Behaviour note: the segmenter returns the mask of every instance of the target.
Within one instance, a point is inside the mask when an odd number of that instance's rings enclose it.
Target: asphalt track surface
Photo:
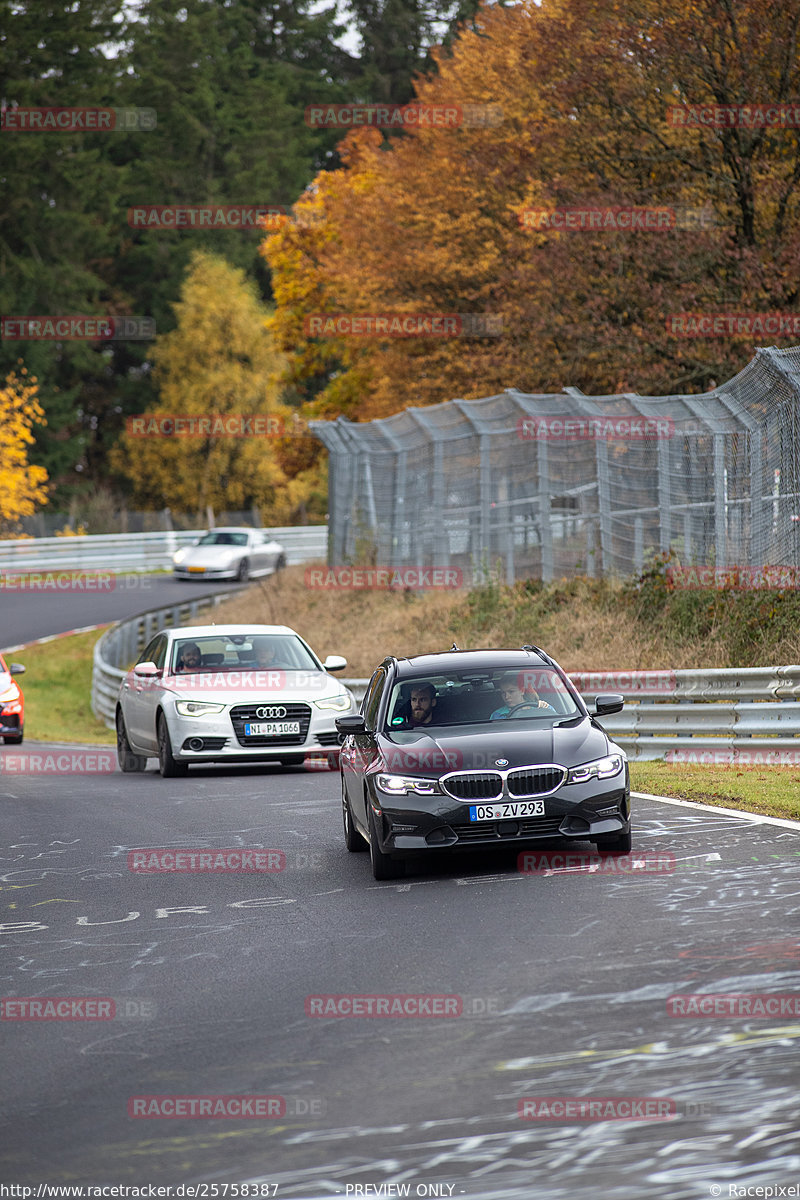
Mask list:
[[[249,1185],[249,1194],[312,1198],[402,1195],[569,1200],[579,1197],[690,1200],[800,1182],[797,1105],[799,1020],[794,1016],[677,1018],[667,1014],[668,997],[695,993],[798,993],[799,827],[639,798],[634,809],[634,854],[675,855],[674,869],[520,875],[512,850],[433,860],[400,882],[375,883],[366,857],[343,849],[337,773],[273,768],[203,768],[181,779],[87,771],[88,760],[61,760],[60,773],[22,768],[21,749],[46,757],[46,746],[0,749],[0,994],[4,997],[109,997],[117,1002],[114,1020],[2,1020],[4,1098],[0,1122],[0,1179],[16,1184],[181,1185]],[[141,873],[128,869],[128,851],[147,848],[274,848],[285,854],[285,869],[271,873]],[[241,1119],[138,1119],[127,1114],[133,1096],[280,1096],[282,1116]],[[460,1016],[321,1018],[307,1015],[306,999],[329,995],[459,996]],[[670,1100],[676,1115],[668,1119],[521,1120],[518,1103],[532,1097]]]
[[[8,592],[0,591],[0,648],[23,645],[37,639],[88,626],[126,619],[148,610],[183,602],[220,592],[231,592],[246,586],[232,582],[207,583],[203,585],[177,580],[167,575],[111,575],[112,590],[81,590],[79,582],[74,585],[75,590],[50,589]],[[98,572],[84,573],[93,580]],[[74,572],[79,579],[82,572]]]

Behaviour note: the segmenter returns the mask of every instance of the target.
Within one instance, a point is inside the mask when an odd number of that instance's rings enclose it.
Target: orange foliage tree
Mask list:
[[[572,383],[586,391],[701,391],[735,373],[752,354],[752,335],[686,340],[667,329],[669,316],[685,312],[795,312],[800,262],[800,131],[792,122],[778,127],[688,126],[669,119],[674,106],[772,104],[800,96],[797,44],[800,0],[679,0],[667,10],[651,1],[525,0],[510,8],[486,6],[447,54],[437,55],[438,75],[418,80],[415,91],[423,105],[473,103],[500,106],[501,125],[414,128],[388,141],[375,128],[353,131],[340,146],[343,170],[321,173],[296,207],[298,221],[265,239],[263,252],[272,268],[277,309],[271,327],[288,363],[284,384],[307,415],[344,415],[363,420],[459,396],[476,397],[512,386],[524,391],[554,391]],[[311,338],[303,318],[316,313],[490,313],[502,317],[503,336],[442,339]],[[676,227],[656,229],[555,229],[524,224],[531,209],[667,208],[680,214]],[[686,208],[708,220],[679,219]]]

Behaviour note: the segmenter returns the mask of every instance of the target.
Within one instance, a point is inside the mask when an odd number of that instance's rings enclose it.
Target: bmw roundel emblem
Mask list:
[[[500,758],[495,761],[495,765],[501,768],[505,767],[509,765],[509,760],[504,758]]]

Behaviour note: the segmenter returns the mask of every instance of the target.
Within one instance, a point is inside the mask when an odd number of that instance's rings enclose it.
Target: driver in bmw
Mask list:
[[[538,693],[531,687],[527,687],[523,690],[517,673],[511,673],[503,676],[499,682],[499,688],[505,704],[491,713],[490,720],[503,719],[508,717],[514,706],[525,705],[530,708],[542,708],[552,710],[552,706],[540,699]],[[520,715],[525,710],[520,709]]]

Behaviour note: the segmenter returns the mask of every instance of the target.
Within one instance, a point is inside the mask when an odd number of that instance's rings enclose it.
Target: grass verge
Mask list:
[[[51,742],[106,744],[115,744],[115,734],[95,717],[90,706],[93,649],[102,631],[94,631],[57,639],[51,642],[27,647],[6,656],[7,661],[22,662],[26,667],[25,675],[16,677],[24,693],[25,705],[25,739]]]
[[[744,810],[771,816],[800,820],[800,770],[796,767],[680,764],[656,762],[631,762],[630,767],[632,790]]]

